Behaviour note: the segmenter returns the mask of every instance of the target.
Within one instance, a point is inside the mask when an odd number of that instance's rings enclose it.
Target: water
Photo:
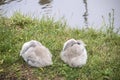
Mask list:
[[[21,12],[23,14],[28,15],[32,15],[30,16],[34,18],[38,18],[40,19],[43,15],[46,16],[54,17],[57,20],[63,18],[68,22],[66,23],[72,27],[76,27],[80,28],[85,27],[94,26],[94,28],[97,28],[101,26],[103,22],[104,21],[107,23],[109,23],[109,13],[112,13],[112,9],[114,9],[114,25],[116,29],[120,27],[120,7],[119,9],[120,0],[0,0],[0,11],[4,17],[5,16],[9,17],[11,16],[17,11]],[[104,20],[103,21],[102,15],[104,18]]]

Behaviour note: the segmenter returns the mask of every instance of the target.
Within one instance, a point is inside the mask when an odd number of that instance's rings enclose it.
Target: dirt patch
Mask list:
[[[22,65],[18,67],[14,70],[10,69],[9,70],[5,70],[5,71],[0,73],[0,80],[38,80],[37,76],[34,75],[32,70],[31,67],[23,65]]]

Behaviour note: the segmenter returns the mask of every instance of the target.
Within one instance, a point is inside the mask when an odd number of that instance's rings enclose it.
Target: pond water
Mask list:
[[[34,18],[41,18],[43,15],[46,16],[54,17],[57,20],[63,18],[68,22],[66,23],[72,27],[76,27],[80,28],[85,27],[94,26],[95,28],[100,27],[103,23],[104,20],[107,23],[109,23],[109,13],[112,13],[113,9],[114,11],[114,25],[116,29],[120,27],[120,9],[119,4],[120,6],[120,0],[0,0],[0,13],[4,16],[10,17],[11,16],[17,11],[21,12],[22,14],[29,15]]]

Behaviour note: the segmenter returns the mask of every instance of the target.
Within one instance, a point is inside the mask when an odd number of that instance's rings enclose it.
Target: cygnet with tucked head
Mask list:
[[[64,43],[63,49],[60,55],[61,59],[67,64],[71,67],[81,67],[86,64],[87,58],[87,52],[85,48],[85,46],[86,46],[82,40],[79,40],[71,39],[67,41]]]
[[[44,46],[39,42],[35,40],[31,40],[31,41],[24,43],[20,52],[20,56],[22,56],[25,61],[31,66],[36,67],[43,67],[47,66],[52,65],[52,55],[49,50],[49,49]]]

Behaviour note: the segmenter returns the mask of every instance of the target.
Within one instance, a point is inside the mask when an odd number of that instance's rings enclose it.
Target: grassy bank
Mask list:
[[[71,29],[69,28],[65,25],[60,23],[60,21],[56,22],[53,21],[55,20],[45,19],[37,20],[33,20],[29,17],[25,17],[19,14],[15,15],[9,19],[4,18],[0,18],[0,80],[120,80],[120,35],[117,34],[113,32],[114,31],[108,28],[104,33],[102,30],[98,30],[98,31],[91,28],[78,30],[79,29]],[[19,55],[20,50],[24,42],[28,41],[33,39],[39,41],[44,45],[49,48],[53,56],[53,65],[48,67],[42,68],[33,68],[27,65]],[[84,67],[80,68],[72,68],[65,64],[64,64],[59,55],[62,49],[64,42],[70,38],[81,39],[85,42],[87,46],[86,47],[88,54],[88,59],[87,63]]]

